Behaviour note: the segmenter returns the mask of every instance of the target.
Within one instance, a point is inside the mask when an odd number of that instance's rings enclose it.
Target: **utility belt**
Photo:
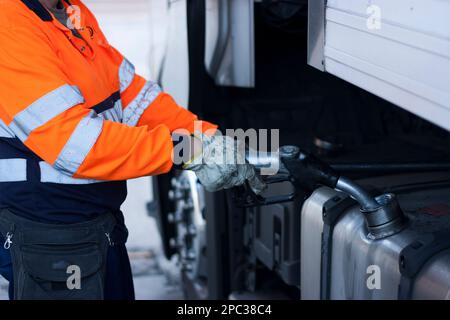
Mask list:
[[[91,299],[98,300],[104,298],[104,283],[106,262],[108,247],[116,244],[113,235],[118,222],[112,213],[107,213],[93,220],[74,224],[50,224],[35,222],[18,216],[5,209],[0,211],[0,232],[5,237],[4,248],[10,250],[13,269],[14,291],[14,299],[19,300],[44,300]]]

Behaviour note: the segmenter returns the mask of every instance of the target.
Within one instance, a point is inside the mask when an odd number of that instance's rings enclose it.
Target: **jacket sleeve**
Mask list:
[[[33,24],[30,22],[18,25],[1,27],[0,32],[0,119],[31,151],[58,170],[70,176],[78,178],[105,180],[121,180],[148,175],[153,175],[168,172],[172,166],[172,155],[173,147],[169,125],[156,123],[152,126],[131,127],[125,124],[104,120],[86,105],[81,90],[68,80],[64,72],[64,66],[57,56],[44,32],[38,32]]]
[[[217,129],[217,125],[204,121],[199,121],[198,117],[188,110],[178,105],[170,95],[162,91],[160,87],[156,82],[144,79],[143,77],[135,73],[135,66],[123,56],[119,51],[109,44],[98,23],[95,17],[83,3],[79,1],[77,3],[81,6],[82,10],[90,15],[105,44],[108,46],[115,64],[118,69],[117,73],[119,77],[120,89],[123,111],[123,117],[122,122],[130,126],[147,126],[152,129],[163,123],[171,132],[179,129],[183,129],[188,130],[191,134],[195,131],[207,132],[208,131],[212,133]]]
[[[147,125],[152,128],[162,123],[166,125],[171,132],[177,129],[183,129],[187,130],[191,133],[198,131],[204,132],[208,130],[214,131],[218,126],[206,121],[200,121],[197,116],[188,110],[178,105],[170,95],[162,91],[158,85],[152,81],[148,81],[137,74],[133,73],[132,80],[129,86],[121,95],[122,99],[123,113],[124,115],[123,122],[133,126],[140,126]],[[158,91],[150,102],[145,100],[140,104],[143,96],[152,95],[149,91]],[[126,64],[131,66],[131,63],[124,57],[121,67]]]
[[[133,65],[115,49],[111,47],[117,54],[121,62],[119,66],[119,79],[121,86],[121,96],[123,108],[123,122],[133,126],[138,126],[147,125],[152,128],[160,124],[164,124],[172,131],[179,129],[185,129],[192,133],[196,131],[204,132],[208,130],[214,131],[217,127],[216,125],[205,121],[199,121],[198,117],[188,110],[178,105],[171,96],[161,90],[158,84],[152,81],[148,81],[136,73]]]

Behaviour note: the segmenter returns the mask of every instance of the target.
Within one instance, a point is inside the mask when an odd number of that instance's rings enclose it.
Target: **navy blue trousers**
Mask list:
[[[134,289],[131,269],[128,254],[125,245],[117,245],[109,248],[107,258],[105,280],[105,293],[104,291],[105,300],[134,300]],[[3,247],[3,241],[0,244],[0,274],[9,281],[9,296],[12,301],[13,299],[13,275],[11,258],[9,250],[5,250]]]

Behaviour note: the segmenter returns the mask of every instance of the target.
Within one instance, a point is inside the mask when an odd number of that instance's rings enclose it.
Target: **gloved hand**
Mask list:
[[[193,152],[198,155],[182,167],[185,169],[194,171],[205,189],[211,192],[230,188],[241,185],[248,181],[249,185],[256,194],[260,194],[266,187],[265,183],[259,178],[252,165],[245,162],[245,150],[240,141],[235,141],[232,137],[219,135],[209,136],[202,134],[198,137],[193,137],[201,142],[192,145],[201,145],[202,151]]]

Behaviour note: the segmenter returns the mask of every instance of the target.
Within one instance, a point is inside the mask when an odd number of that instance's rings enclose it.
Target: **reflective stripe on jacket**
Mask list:
[[[121,184],[119,198],[124,198],[123,180],[168,172],[172,166],[172,151],[171,132],[180,128],[194,131],[195,115],[180,106],[153,81],[147,81],[135,73],[133,65],[108,43],[93,15],[80,0],[62,1],[75,20],[75,25],[82,39],[75,36],[36,0],[1,0],[0,6],[0,128],[0,206],[10,206],[21,198],[25,199],[26,194],[35,201],[35,206],[40,200],[36,192],[49,189],[54,205],[43,209],[57,211],[70,204],[78,203],[70,193],[76,193],[76,200],[83,199],[84,192],[88,203],[93,192],[102,204],[96,203],[92,211],[101,210],[107,207],[118,207],[123,199],[112,199],[114,194],[108,186]],[[215,128],[211,123],[203,122],[203,130]],[[62,199],[67,199],[68,203],[61,203]]]

